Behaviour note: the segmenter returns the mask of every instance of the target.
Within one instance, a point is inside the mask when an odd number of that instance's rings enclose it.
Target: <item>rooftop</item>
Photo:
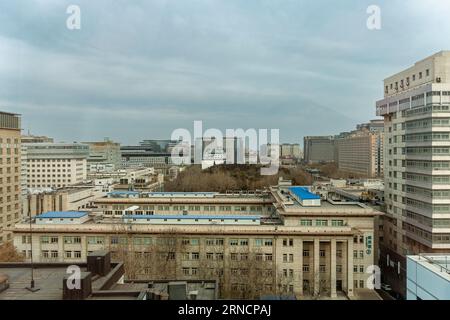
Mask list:
[[[201,219],[203,220],[208,219],[213,219],[234,220],[257,220],[261,219],[261,216],[251,215],[126,215],[122,218],[143,219]]]
[[[43,213],[35,217],[40,218],[80,218],[85,216],[89,214],[87,212],[69,211],[51,211],[49,212]]]
[[[320,196],[313,193],[306,187],[298,186],[294,186],[288,188],[292,193],[301,199],[304,200],[320,199]]]

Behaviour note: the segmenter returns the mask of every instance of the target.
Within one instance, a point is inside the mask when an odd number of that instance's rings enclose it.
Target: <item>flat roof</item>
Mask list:
[[[242,216],[236,215],[126,215],[122,218],[143,219],[200,219],[204,220],[206,219],[237,220],[235,219],[244,220],[259,220],[262,216],[248,215],[250,216],[244,215],[240,215]]]
[[[85,216],[89,214],[87,212],[71,211],[51,211],[36,216],[36,218],[80,218]]]
[[[306,187],[298,186],[292,186],[294,187],[289,187],[288,190],[298,197],[303,200],[307,200],[320,199],[320,196],[313,193]]]

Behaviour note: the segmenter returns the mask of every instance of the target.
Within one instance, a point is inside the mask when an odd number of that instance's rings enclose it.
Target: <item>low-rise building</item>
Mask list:
[[[85,258],[90,252],[101,249],[111,250],[115,257],[127,257],[131,261],[126,273],[132,278],[167,277],[182,280],[209,279],[218,281],[220,297],[253,298],[266,294],[293,294],[299,297],[309,296],[338,298],[358,296],[358,290],[366,288],[369,275],[368,267],[374,265],[374,218],[381,213],[360,203],[326,201],[312,193],[308,187],[294,187],[287,183],[281,183],[264,192],[224,194],[207,192],[185,193],[163,193],[129,192],[113,193],[94,202],[97,208],[95,216],[86,222],[75,224],[32,224],[33,256],[38,262],[51,261],[76,262]],[[16,248],[27,256],[31,250],[30,241],[30,224],[16,224],[13,230]]]
[[[107,195],[102,186],[98,186],[83,184],[84,185],[79,185],[51,190],[43,190],[31,192],[27,195],[27,206],[29,210],[26,215],[36,216],[49,211],[75,211],[92,208],[95,200]]]

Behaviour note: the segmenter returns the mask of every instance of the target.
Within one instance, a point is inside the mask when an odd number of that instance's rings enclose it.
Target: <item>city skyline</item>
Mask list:
[[[78,1],[81,12],[81,30],[68,30],[66,25],[68,1],[42,1],[1,4],[0,35],[0,104],[3,110],[23,114],[23,132],[30,130],[32,134],[53,136],[62,141],[102,140],[106,136],[123,144],[132,144],[144,137],[167,139],[175,128],[191,128],[194,120],[202,120],[208,128],[280,128],[280,140],[287,143],[301,143],[303,136],[320,135],[348,130],[354,124],[374,119],[373,103],[382,93],[380,79],[419,58],[450,47],[450,41],[439,37],[450,25],[444,14],[450,7],[448,2],[436,0],[425,4],[421,1],[409,1],[407,7],[400,1],[378,1],[382,19],[381,30],[369,30],[366,26],[368,1],[361,1],[356,4],[339,4],[329,1],[314,3],[304,1],[286,2],[261,2],[258,6],[243,2],[200,1],[194,4],[177,3],[162,1],[111,4],[104,1],[93,3]],[[391,50],[408,45],[409,50]],[[413,37],[415,41],[411,47],[408,40]]]

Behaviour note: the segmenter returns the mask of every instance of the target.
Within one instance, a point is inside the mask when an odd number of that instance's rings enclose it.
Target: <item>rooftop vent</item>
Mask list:
[[[92,292],[92,279],[91,272],[81,272],[79,280],[73,279],[73,275],[65,275],[63,279],[63,300],[83,300],[87,298]]]
[[[110,252],[108,251],[100,250],[102,251],[97,251],[90,253],[87,257],[87,269],[94,274],[100,275],[101,276],[105,276],[110,272],[111,268],[111,261]]]

